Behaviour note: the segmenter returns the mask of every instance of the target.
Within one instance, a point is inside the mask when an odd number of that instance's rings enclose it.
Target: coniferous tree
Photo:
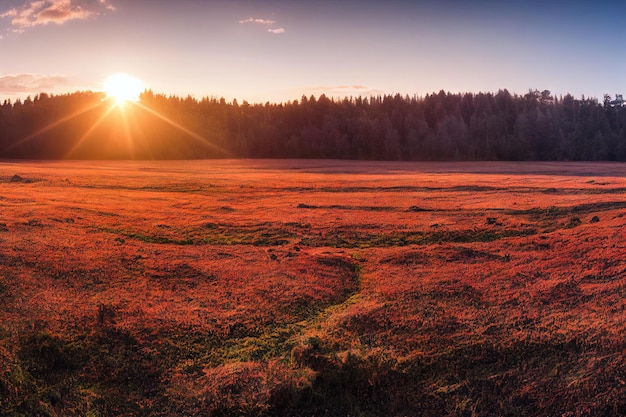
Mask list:
[[[277,158],[328,158],[406,160],[626,160],[626,110],[618,100],[576,99],[572,96],[556,97],[548,90],[531,90],[520,97],[502,89],[496,93],[453,94],[442,91],[422,97],[393,95],[336,99],[325,96],[305,96],[292,102],[255,104],[208,97],[202,98],[167,96],[146,90],[137,105],[127,105],[122,109],[115,109],[102,93],[84,92],[55,96],[44,93],[13,102],[5,99],[0,106],[0,158],[61,158],[205,158],[228,157]]]

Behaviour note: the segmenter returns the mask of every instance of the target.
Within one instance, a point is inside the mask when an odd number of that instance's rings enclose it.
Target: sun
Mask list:
[[[107,98],[114,99],[117,104],[121,105],[127,102],[137,102],[144,88],[143,84],[140,80],[125,73],[117,73],[110,76],[104,83],[104,91],[106,94]]]

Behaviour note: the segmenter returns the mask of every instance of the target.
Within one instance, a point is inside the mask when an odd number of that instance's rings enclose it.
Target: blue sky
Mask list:
[[[442,90],[454,92],[496,92],[502,88],[522,95],[530,89],[548,89],[557,94],[603,98],[602,94],[626,93],[625,67],[626,2],[576,1],[412,1],[300,0],[212,1],[190,0],[0,0],[0,100],[42,92],[66,93],[78,90],[100,90],[108,75],[122,71],[137,77],[152,91],[167,94],[221,97],[255,102],[280,102],[323,93],[336,97],[378,94],[422,95]]]

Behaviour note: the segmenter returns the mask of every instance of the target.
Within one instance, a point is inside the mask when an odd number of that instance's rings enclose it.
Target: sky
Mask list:
[[[252,103],[283,102],[310,95],[336,97],[396,94],[421,96],[442,90],[458,93],[496,92],[502,88],[521,95],[530,89],[549,90],[556,94],[602,98],[603,94],[626,93],[626,1],[616,1],[404,0],[212,0],[0,0],[0,101],[42,93],[62,94],[82,90],[102,91],[105,80],[113,73],[125,72],[141,80],[152,92],[170,95],[235,99]]]

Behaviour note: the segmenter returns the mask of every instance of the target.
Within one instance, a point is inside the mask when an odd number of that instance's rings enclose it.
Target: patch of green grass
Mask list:
[[[546,208],[535,208],[520,210],[511,210],[505,211],[506,214],[513,215],[526,215],[532,218],[537,220],[542,219],[552,219],[566,215],[570,212],[570,208],[566,207],[559,207],[551,206]]]
[[[99,231],[110,233],[122,236],[126,238],[148,243],[182,245],[217,245],[221,246],[232,245],[277,246],[285,245],[289,243],[289,239],[295,236],[293,233],[285,229],[273,227],[249,227],[237,226],[233,227],[211,224],[200,229],[196,229],[180,232],[173,231],[168,236],[162,233],[158,234],[153,234],[145,232],[137,231],[108,228],[100,228]]]
[[[248,336],[240,338],[228,339],[218,351],[219,359],[220,363],[235,361],[239,362],[265,360],[284,356],[293,349],[294,343],[293,336],[297,334],[305,327],[302,323],[291,323],[280,327],[268,328],[265,332],[255,337]]]
[[[312,205],[302,203],[298,204],[297,208],[304,209],[322,209],[345,210],[370,211],[379,212],[389,212],[398,210],[394,207],[386,206],[364,206],[360,205],[356,206],[340,205],[326,205],[322,206]]]
[[[126,237],[126,238],[136,240],[147,243],[168,244],[187,245],[197,244],[199,243],[190,238],[180,239],[171,238],[169,237],[152,235],[144,233],[127,230],[114,229],[110,228],[98,228],[99,231],[118,235]]]
[[[307,329],[317,326],[333,314],[357,302],[361,279],[360,275],[361,265],[354,263],[342,258],[322,258],[319,263],[350,271],[349,279],[353,284],[347,286],[344,292],[339,294],[333,299],[325,303],[316,303],[312,300],[303,300],[299,302],[295,302],[288,306],[288,310],[294,321],[280,325],[273,324],[268,326],[257,336],[244,335],[227,341],[222,349],[222,358],[226,360],[263,360],[288,355],[296,344],[296,337]]]
[[[617,201],[615,202],[606,202],[582,204],[569,207],[558,207],[552,206],[545,208],[535,208],[520,210],[508,210],[504,213],[511,215],[527,215],[537,220],[546,219],[553,219],[573,214],[586,214],[601,211],[620,209],[626,208],[626,202],[622,201]]]
[[[420,231],[406,231],[383,234],[379,234],[352,230],[337,230],[324,234],[316,234],[308,227],[299,225],[292,228],[278,227],[271,224],[250,226],[236,226],[210,224],[198,229],[182,232],[170,231],[172,235],[158,234],[152,234],[144,232],[108,228],[99,230],[109,233],[113,233],[127,238],[149,243],[183,245],[221,245],[285,246],[294,239],[300,237],[298,243],[303,246],[316,247],[357,248],[374,248],[395,247],[411,245],[428,245],[447,242],[465,243],[480,242],[490,242],[511,237],[529,236],[539,233],[536,229],[528,227],[521,229],[483,229]]]
[[[371,248],[394,247],[413,245],[428,245],[447,242],[463,243],[482,242],[490,242],[506,238],[529,236],[537,234],[537,230],[533,228],[526,228],[522,229],[475,229],[455,231],[437,231],[431,232],[411,231],[386,234],[378,234],[336,231],[325,236],[305,237],[301,239],[300,244],[304,246],[319,247],[324,246],[342,248]]]

